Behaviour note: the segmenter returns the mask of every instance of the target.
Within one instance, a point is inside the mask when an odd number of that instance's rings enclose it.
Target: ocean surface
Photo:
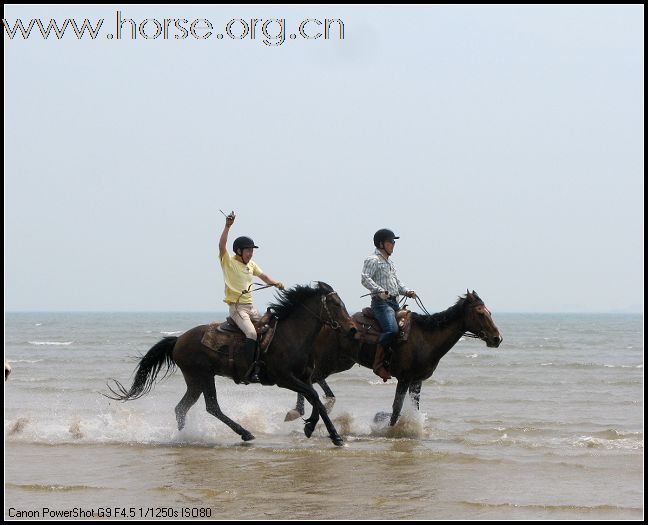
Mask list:
[[[185,430],[178,432],[173,409],[186,390],[180,371],[159,383],[152,392],[138,400],[120,404],[102,396],[110,377],[130,386],[137,357],[162,338],[223,317],[202,313],[10,313],[5,315],[5,356],[14,370],[5,385],[4,412],[5,444],[5,519],[49,518],[266,519],[642,519],[644,514],[643,321],[641,315],[493,314],[505,342],[497,349],[490,349],[481,341],[462,339],[441,361],[433,377],[423,383],[420,413],[406,402],[403,416],[394,429],[373,421],[375,413],[391,409],[396,380],[384,384],[369,370],[357,366],[328,380],[338,399],[330,415],[347,444],[343,447],[333,447],[321,422],[310,440],[303,435],[303,421],[284,422],[285,413],[295,405],[296,395],[276,387],[242,386],[217,376],[217,394],[222,411],[251,431],[257,439],[247,443],[205,411],[202,399],[189,411]]]

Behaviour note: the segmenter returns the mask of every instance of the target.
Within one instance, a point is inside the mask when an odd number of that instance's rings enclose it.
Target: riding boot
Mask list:
[[[250,368],[249,376],[245,379],[250,383],[259,383],[260,381],[259,375],[260,371],[260,365],[258,360],[257,347],[257,341],[253,339],[246,338],[244,350],[246,355],[252,351],[254,356],[254,361],[252,366]]]
[[[384,366],[383,361],[385,354],[385,348],[381,345],[379,343],[376,347],[376,351],[373,365],[373,369],[374,373],[380,377],[385,382],[392,377]]]

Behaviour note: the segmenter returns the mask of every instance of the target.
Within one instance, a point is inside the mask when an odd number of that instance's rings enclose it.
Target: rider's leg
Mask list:
[[[246,338],[244,350],[246,355],[252,354],[254,361],[253,365],[250,370],[250,375],[245,379],[249,382],[259,382],[260,380],[258,375],[260,370],[260,365],[258,364],[257,343],[257,332],[251,320],[260,316],[252,304],[239,304],[237,305],[230,305],[230,317],[235,321],[237,325],[243,332]]]
[[[398,306],[396,302],[392,300],[385,301],[378,298],[372,298],[372,309],[375,317],[383,331],[378,341],[373,367],[375,373],[381,377],[385,381],[391,377],[384,365],[385,352],[389,349],[393,341],[400,331],[396,319],[396,310]]]

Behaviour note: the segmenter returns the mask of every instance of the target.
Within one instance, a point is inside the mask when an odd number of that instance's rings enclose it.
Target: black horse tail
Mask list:
[[[172,353],[178,337],[170,336],[164,338],[152,347],[141,359],[136,371],[135,378],[129,391],[120,383],[113,379],[116,389],[107,384],[107,386],[112,395],[103,394],[109,398],[115,400],[124,401],[137,399],[150,392],[162,367],[166,364],[167,369],[161,379],[172,373],[175,369],[176,365],[172,358]]]

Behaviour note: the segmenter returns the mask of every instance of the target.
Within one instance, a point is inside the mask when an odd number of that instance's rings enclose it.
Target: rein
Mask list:
[[[431,315],[422,302],[418,295],[414,297],[414,299],[418,307],[427,315]],[[398,301],[400,309],[406,307],[406,301],[410,298],[404,295]],[[378,295],[375,291],[367,294],[360,296],[362,298],[364,297]]]
[[[246,290],[243,290],[239,295],[235,304],[235,308],[238,313],[238,307],[241,297],[245,294],[251,293],[255,291],[257,291],[275,286],[273,285],[262,285],[259,283],[251,283]],[[252,289],[252,286],[256,286],[256,288]]]
[[[422,311],[424,311],[426,315],[431,315],[427,310],[423,304],[421,300],[418,296],[418,295],[414,298],[416,303]]]

